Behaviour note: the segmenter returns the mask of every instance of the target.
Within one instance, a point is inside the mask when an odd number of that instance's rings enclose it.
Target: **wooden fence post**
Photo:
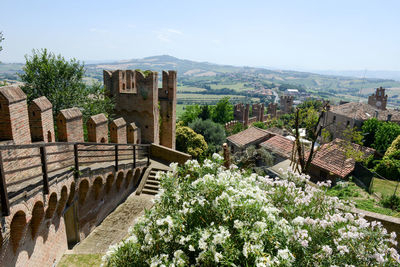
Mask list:
[[[40,146],[40,151],[42,168],[43,182],[43,190],[44,194],[49,194],[49,186],[48,175],[47,158],[46,147],[44,146]]]
[[[137,146],[133,145],[133,168],[136,168],[136,147]]]
[[[117,172],[119,168],[118,167],[118,145],[115,145],[115,171]]]
[[[150,146],[148,146],[147,153],[147,166],[151,165],[150,164]]]
[[[78,149],[78,144],[74,144],[74,169],[75,167],[74,174],[74,178],[77,179],[79,178],[79,166]]]

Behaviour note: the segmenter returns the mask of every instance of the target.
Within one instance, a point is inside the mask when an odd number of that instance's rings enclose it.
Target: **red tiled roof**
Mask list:
[[[286,158],[291,158],[292,151],[294,142],[280,135],[277,135],[261,143],[260,146],[264,147],[273,152],[277,154]]]
[[[261,142],[263,141],[270,136],[276,135],[272,133],[262,129],[255,127],[251,127],[247,129],[231,136],[227,137],[227,140],[233,143],[239,147],[257,143],[257,141]]]
[[[352,117],[357,120],[363,120],[361,121],[376,117],[376,111],[378,116],[377,120],[386,121],[390,113],[392,115],[391,120],[396,122],[400,120],[400,112],[396,110],[386,109],[388,110],[380,110],[370,105],[365,103],[350,102],[337,106],[331,106],[331,112],[345,116]]]
[[[312,164],[322,169],[332,173],[339,176],[343,178],[350,174],[354,170],[355,164],[355,160],[352,158],[346,158],[345,154],[345,150],[341,143],[345,141],[341,139],[336,139],[329,143],[322,145],[319,149],[314,155],[312,162]],[[355,144],[351,144],[354,150],[364,152],[366,156],[373,154],[376,150],[369,148],[365,147]]]

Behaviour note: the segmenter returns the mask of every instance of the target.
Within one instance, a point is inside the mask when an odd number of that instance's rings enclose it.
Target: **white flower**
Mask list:
[[[223,257],[223,255],[221,253],[215,252],[214,257],[215,262],[219,263],[220,259],[224,258]]]
[[[220,155],[216,153],[213,153],[212,158],[215,160],[219,160],[217,161],[223,160],[223,157]]]
[[[323,247],[322,245],[322,250],[325,254],[326,256],[330,256],[332,253],[332,248],[330,246],[326,245],[324,245]]]

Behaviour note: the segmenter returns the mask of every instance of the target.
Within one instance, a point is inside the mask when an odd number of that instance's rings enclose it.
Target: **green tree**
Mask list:
[[[397,124],[392,122],[383,122],[378,128],[375,134],[375,137],[373,145],[374,148],[381,153],[385,153],[386,151],[392,143],[400,134],[400,125]]]
[[[364,145],[368,147],[371,147],[375,140],[375,135],[379,127],[382,123],[375,118],[373,118],[366,120],[363,124],[361,130],[362,128],[362,133],[364,136]]]
[[[390,157],[396,153],[398,153],[399,150],[400,152],[400,134],[392,143],[390,147],[387,150],[385,154],[385,156]]]
[[[208,145],[208,152],[213,153],[220,149],[222,145],[226,138],[224,127],[220,124],[214,122],[208,119],[209,120],[202,120],[198,118],[193,121],[193,122],[189,124],[189,127],[193,129],[195,132],[200,134],[204,136],[204,138]]]
[[[182,121],[185,126],[186,126],[197,118],[198,118],[201,112],[201,109],[199,105],[195,104],[193,105],[187,105],[185,108],[185,110],[181,115],[179,119],[181,121]]]
[[[56,55],[46,50],[48,49],[44,49],[40,50],[33,50],[33,54],[31,56],[25,55],[26,63],[23,69],[23,73],[19,74],[20,78],[25,84],[22,88],[28,96],[28,102],[40,96],[46,96],[53,105],[53,113],[57,115],[60,110],[74,106],[81,107],[88,95],[83,79],[85,72],[84,65],[74,59],[70,61],[65,60],[61,55]]]
[[[180,126],[178,123],[176,131],[176,149],[183,152],[187,153],[191,155],[195,158],[199,158],[208,148],[207,144],[204,138],[201,134],[198,134],[190,128],[186,126]]]
[[[97,114],[103,113],[107,115],[110,120],[113,114],[114,107],[114,103],[112,98],[106,97],[104,86],[100,82],[96,82],[87,87],[87,97],[82,101],[80,106],[83,108],[83,120],[86,121],[91,116]]]
[[[219,100],[217,104],[214,108],[212,114],[212,119],[214,122],[224,124],[232,120],[233,120],[233,106],[229,101],[229,97],[223,97],[223,98]]]
[[[201,113],[199,114],[199,118],[201,118],[203,120],[207,120],[211,118],[211,111],[209,106],[208,105],[205,105],[201,106]]]

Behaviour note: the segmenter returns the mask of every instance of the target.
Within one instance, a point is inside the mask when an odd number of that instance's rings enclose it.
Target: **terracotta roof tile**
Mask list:
[[[235,144],[240,147],[245,146],[251,144],[255,144],[255,143],[264,141],[266,139],[271,136],[274,136],[275,134],[265,130],[255,127],[251,127],[243,131],[233,135],[227,137],[227,140]]]
[[[260,146],[264,147],[272,152],[277,154],[286,158],[291,158],[293,146],[294,142],[280,135],[277,135],[261,143]]]
[[[386,121],[389,114],[393,115],[392,116],[391,121],[400,122],[400,111],[392,110],[389,109],[385,110],[380,110],[366,103],[361,103],[352,102],[340,105],[331,107],[331,112],[342,115],[346,116],[350,116],[357,120],[361,120],[363,121],[375,117],[376,112],[378,112],[378,120]]]
[[[322,145],[318,151],[314,155],[312,162],[312,164],[322,169],[332,173],[339,176],[343,178],[350,174],[354,170],[355,164],[355,160],[351,158],[346,158],[344,148],[340,144],[345,141],[341,139],[336,139],[329,143]],[[355,144],[351,144],[354,150],[360,151],[364,152],[366,156],[373,154],[376,150],[369,148],[365,147]]]

